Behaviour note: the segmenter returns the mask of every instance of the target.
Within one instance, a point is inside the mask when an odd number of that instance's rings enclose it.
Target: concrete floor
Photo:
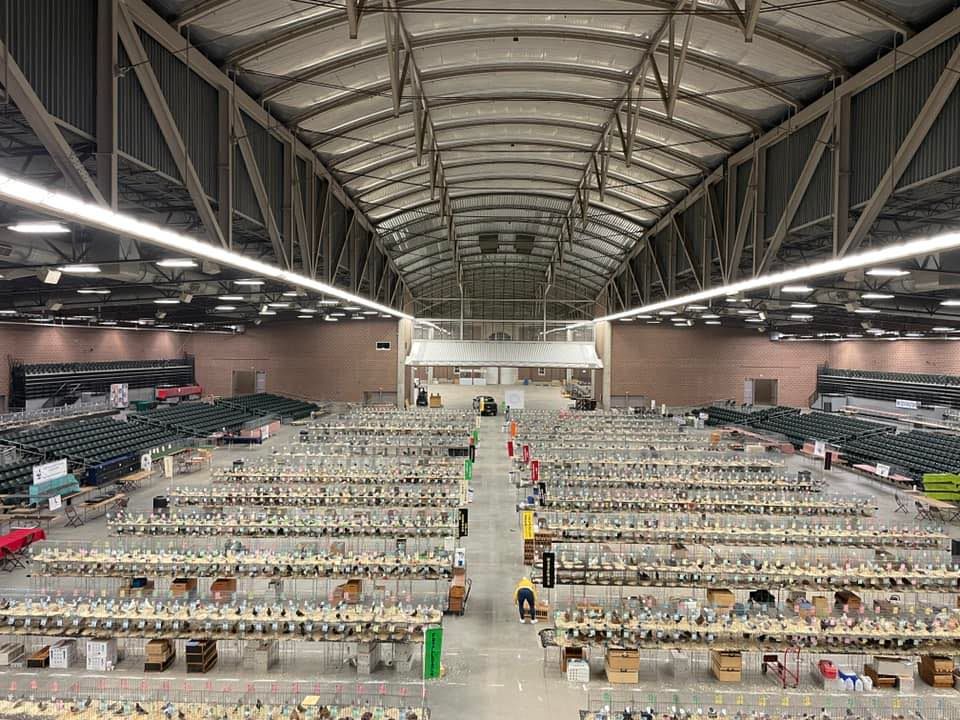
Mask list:
[[[710,676],[707,657],[693,657],[679,667],[662,658],[645,657],[639,688],[613,688],[606,683],[601,660],[594,659],[590,684],[569,684],[560,674],[554,652],[546,659],[536,637],[543,625],[520,624],[512,598],[513,585],[527,571],[522,562],[522,544],[515,510],[516,492],[509,482],[501,418],[481,418],[478,457],[474,470],[475,501],[470,507],[469,537],[463,540],[473,587],[464,617],[448,616],[444,621],[444,678],[426,684],[427,703],[438,720],[465,715],[485,719],[519,716],[531,720],[573,720],[577,710],[629,697],[631,705],[651,701],[650,692],[703,696],[703,702],[719,702],[723,692],[731,707],[746,694],[748,705],[754,693],[763,693],[781,703],[785,694],[794,707],[823,702],[807,671],[800,689],[783,693],[760,673],[758,659],[745,659],[744,681],[738,685],[721,685]],[[0,693],[12,686],[27,687],[33,681],[45,686],[54,678],[65,686],[70,683],[140,683],[145,676],[152,689],[162,682],[176,690],[212,693],[244,688],[267,692],[274,682],[299,683],[305,689],[319,682],[348,683],[366,693],[419,695],[423,686],[415,671],[404,676],[385,669],[370,678],[359,679],[350,667],[338,667],[341,656],[299,642],[296,655],[287,655],[282,667],[264,677],[245,671],[227,646],[222,652],[224,659],[210,675],[186,675],[182,660],[163,676],[143,674],[140,654],[131,653],[112,675],[84,671],[18,670],[0,672]],[[901,514],[895,515],[892,490],[869,479],[837,471],[828,473],[831,492],[877,495],[881,522],[913,520]],[[505,387],[439,385],[430,389],[443,395],[445,407],[469,407],[474,394],[491,394],[502,403]],[[566,408],[570,403],[555,387],[526,386],[526,408]],[[295,435],[294,429],[286,428],[256,451],[218,450],[214,464],[225,465],[237,457],[273,453]],[[105,522],[101,518],[78,529],[53,528],[49,536],[55,540],[93,541],[106,539]],[[130,505],[134,511],[149,511],[152,497],[163,492],[168,481],[156,481],[135,494]],[[3,591],[40,585],[25,572],[0,576]],[[935,697],[954,703],[954,691],[931,691],[917,678],[917,689],[927,701]],[[178,479],[172,484],[209,484],[209,472]],[[817,469],[812,461],[794,457],[790,466]],[[574,596],[568,588],[563,600],[568,601]],[[859,667],[863,658],[849,663]]]

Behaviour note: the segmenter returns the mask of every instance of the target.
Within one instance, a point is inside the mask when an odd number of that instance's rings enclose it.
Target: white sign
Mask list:
[[[826,454],[825,441],[815,441],[813,453],[814,457],[824,458]]]
[[[464,474],[464,476],[460,478],[459,493],[459,504],[462,506],[466,505],[468,500],[468,482]]]
[[[48,506],[50,511],[55,511],[60,509],[62,505],[62,499],[61,495],[56,495],[48,499]]]
[[[269,438],[270,434],[270,430],[269,425],[261,426],[260,432],[261,436],[261,440],[265,440]]]
[[[461,568],[465,567],[465,548],[456,548],[455,552],[454,567]]]
[[[141,456],[141,470],[150,472],[152,469],[152,455],[148,453]]]
[[[512,409],[524,409],[524,400],[525,398],[523,390],[512,390],[505,390],[504,399],[505,405]]]
[[[116,384],[111,384],[109,394],[111,407],[116,408],[126,408],[129,403],[128,383],[118,383]]]
[[[877,475],[884,478],[888,478],[890,473],[890,466],[885,464],[878,463],[876,466],[875,471]]]
[[[37,484],[61,477],[67,474],[67,463],[66,458],[52,462],[33,466],[32,470],[33,476],[33,483]]]
[[[902,409],[907,409],[916,410],[920,408],[920,404],[918,401],[901,399],[897,399],[895,402],[896,407]]]

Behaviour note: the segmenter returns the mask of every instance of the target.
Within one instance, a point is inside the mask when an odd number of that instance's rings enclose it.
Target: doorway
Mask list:
[[[232,377],[232,393],[234,396],[239,395],[245,395],[254,394],[256,379],[254,370],[238,370],[234,369]]]
[[[778,379],[758,378],[746,380],[744,384],[744,403],[756,405],[765,405],[774,406],[778,404]]]

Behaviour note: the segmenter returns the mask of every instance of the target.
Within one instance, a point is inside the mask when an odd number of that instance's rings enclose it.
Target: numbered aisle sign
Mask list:
[[[441,659],[443,630],[439,627],[428,628],[425,632],[423,670],[423,679],[429,679],[439,678],[441,673]]]

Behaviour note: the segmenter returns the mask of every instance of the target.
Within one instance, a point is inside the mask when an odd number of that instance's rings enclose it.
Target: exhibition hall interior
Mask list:
[[[960,10],[953,0],[2,0],[0,17],[0,720],[960,720]]]

